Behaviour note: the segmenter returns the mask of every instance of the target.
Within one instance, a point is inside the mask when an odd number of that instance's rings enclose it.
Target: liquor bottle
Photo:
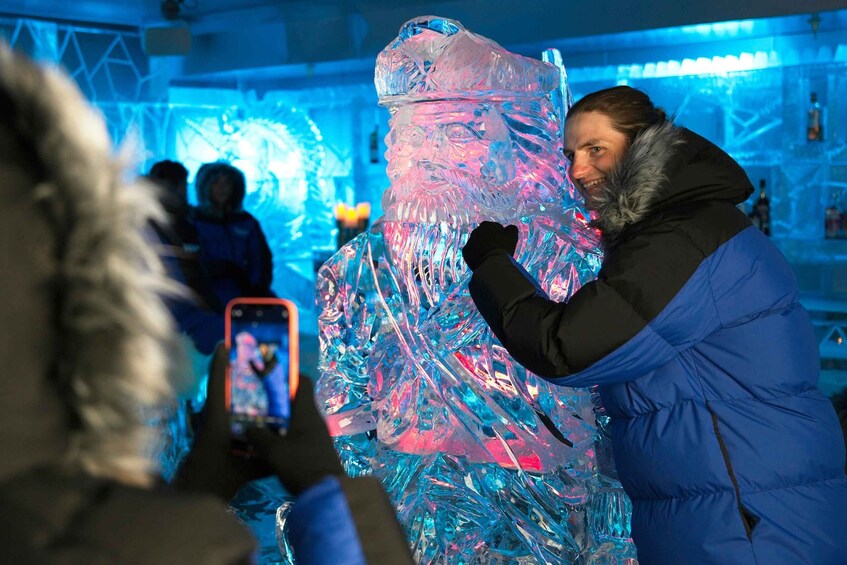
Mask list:
[[[765,179],[761,179],[759,185],[760,190],[758,198],[754,203],[750,216],[752,223],[766,235],[771,236],[770,219],[770,205],[769,200],[766,194],[766,183]]]
[[[371,164],[375,164],[380,161],[379,156],[379,126],[375,125],[373,130],[369,136],[369,160]]]
[[[812,92],[810,96],[810,105],[807,114],[807,141],[823,141],[823,133],[822,110],[821,104],[818,102],[816,93]]]
[[[843,224],[841,212],[838,207],[838,192],[834,191],[831,196],[830,202],[825,211],[825,239],[835,239],[843,236]]]

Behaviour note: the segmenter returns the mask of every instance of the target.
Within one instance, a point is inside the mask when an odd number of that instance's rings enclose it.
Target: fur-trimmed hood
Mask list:
[[[721,149],[704,138],[684,128],[676,127],[670,121],[645,129],[635,140],[623,160],[609,176],[601,191],[593,197],[592,206],[599,217],[592,223],[601,230],[607,246],[619,239],[628,227],[645,219],[659,210],[694,201],[724,200],[737,204],[745,201],[753,191],[753,187],[743,169]]]
[[[196,194],[198,202],[198,210],[205,219],[210,220],[226,221],[244,213],[243,203],[246,195],[243,173],[234,169],[230,164],[224,161],[202,164],[196,174],[195,182]],[[210,192],[213,184],[219,177],[228,180],[232,189],[225,211],[218,208],[212,204]],[[235,176],[239,176],[241,182],[235,181]]]
[[[158,295],[174,290],[144,232],[150,219],[164,219],[150,185],[129,183],[123,159],[116,159],[102,117],[88,105],[74,84],[56,69],[38,67],[0,42],[0,262],[3,274],[0,278],[0,351],[4,364],[0,379],[0,481],[43,464],[59,464],[138,485],[149,481],[156,462],[154,443],[160,433],[148,423],[157,420],[158,410],[174,400],[174,388],[169,376],[176,344],[171,318]]]

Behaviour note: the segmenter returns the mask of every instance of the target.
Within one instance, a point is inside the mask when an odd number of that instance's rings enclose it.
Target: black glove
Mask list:
[[[342,476],[344,472],[325,423],[315,404],[313,386],[309,378],[301,377],[296,395],[292,407],[292,419],[287,435],[281,436],[267,429],[259,428],[251,428],[246,431],[248,441],[255,451],[255,456],[267,462],[287,490],[296,495],[329,475]]]
[[[501,250],[511,256],[515,253],[519,237],[518,228],[514,225],[503,226],[495,222],[485,221],[472,231],[468,240],[462,250],[463,258],[472,271],[479,267],[486,256],[495,251]]]
[[[177,489],[196,492],[206,492],[219,496],[227,502],[233,497],[241,485],[252,480],[272,475],[273,471],[263,459],[247,459],[234,455],[232,451],[229,417],[225,404],[226,370],[228,362],[228,352],[223,344],[219,344],[215,351],[209,372],[207,399],[204,407],[199,416],[200,423],[196,435],[194,446],[177,472],[174,484]]]

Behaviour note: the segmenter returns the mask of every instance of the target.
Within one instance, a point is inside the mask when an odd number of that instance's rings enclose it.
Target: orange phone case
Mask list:
[[[228,353],[231,349],[231,311],[234,306],[243,305],[258,305],[283,306],[289,311],[289,358],[290,362],[289,381],[289,387],[290,397],[293,402],[299,383],[299,336],[298,313],[296,305],[287,299],[275,298],[235,298],[227,304],[225,312],[225,343]],[[230,387],[230,367],[228,361],[226,370],[225,399],[227,411],[229,413],[231,404]]]

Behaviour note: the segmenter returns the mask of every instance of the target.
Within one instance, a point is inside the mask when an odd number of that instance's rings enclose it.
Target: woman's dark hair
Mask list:
[[[186,168],[181,163],[170,160],[162,160],[154,164],[148,173],[148,177],[154,180],[159,180],[167,182],[172,186],[183,184],[187,182],[188,172]]]
[[[591,93],[583,97],[570,108],[566,118],[570,118],[580,113],[593,112],[601,113],[609,117],[614,128],[627,136],[630,143],[646,128],[666,122],[668,118],[663,109],[656,107],[648,95],[643,92],[627,86],[618,86]]]

